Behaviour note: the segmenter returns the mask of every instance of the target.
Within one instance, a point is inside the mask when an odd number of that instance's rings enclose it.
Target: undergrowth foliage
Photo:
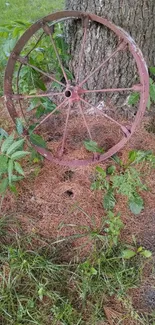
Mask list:
[[[0,137],[0,195],[4,195],[8,186],[13,192],[17,192],[16,191],[15,183],[20,180],[24,177],[24,172],[20,163],[19,162],[21,159],[30,154],[30,152],[24,150],[23,147],[25,139],[15,139],[15,136],[13,132],[10,136],[7,136],[4,140],[2,134]]]
[[[129,152],[128,160],[125,165],[116,155],[113,159],[116,163],[116,165],[111,165],[105,170],[100,167],[96,167],[96,180],[92,183],[91,188],[93,190],[102,190],[104,194],[103,197],[103,205],[104,209],[109,210],[113,210],[117,202],[117,194],[127,197],[128,201],[128,205],[132,213],[139,214],[144,208],[144,204],[143,199],[140,193],[143,191],[147,191],[148,189],[147,185],[144,182],[144,171],[142,171],[142,168],[146,167],[148,173],[150,168],[155,167],[155,156],[149,151],[136,151],[134,150]]]

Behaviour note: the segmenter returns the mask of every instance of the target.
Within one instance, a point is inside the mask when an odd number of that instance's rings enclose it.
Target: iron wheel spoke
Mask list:
[[[26,65],[30,67],[44,75],[53,81],[59,84],[64,87],[66,87],[65,84],[64,84],[53,77],[48,73],[47,73],[35,66],[29,63],[28,64],[28,59],[25,57],[26,58],[22,57],[19,56],[17,59],[21,64]]]
[[[26,95],[18,94],[14,94],[10,97],[12,97],[12,99],[18,99],[16,100],[20,99],[18,100],[22,99],[37,98],[47,97],[52,96],[56,96],[63,95],[63,93],[59,92],[61,93],[54,93],[51,92],[43,94],[27,95],[25,94]]]
[[[87,30],[89,19],[88,17],[85,17],[83,23],[84,24],[83,29],[83,38],[81,48],[79,59],[79,63],[77,73],[76,79],[76,83],[80,82],[79,81],[79,76],[81,68],[82,60],[84,54],[84,50],[87,33]]]
[[[90,130],[84,115],[81,103],[79,102],[78,104],[80,111],[81,114],[86,128],[90,138],[92,141],[92,138]]]
[[[67,85],[68,84],[69,84],[67,76],[61,61],[56,45],[52,36],[51,33],[50,27],[46,24],[43,26],[43,31],[44,29],[45,33],[49,35],[50,39],[54,49],[56,56],[62,71],[64,77]]]
[[[112,54],[103,62],[94,70],[79,84],[79,88],[80,87],[91,77],[100,69],[112,58],[117,54],[117,52],[121,51],[119,50],[125,49],[123,48],[127,45],[126,44],[123,40],[120,44]]]
[[[51,115],[55,113],[55,111],[61,108],[62,108],[62,106],[66,104],[67,100],[66,98],[61,104],[60,104],[50,113],[37,125],[36,126],[33,131],[37,129],[39,126],[40,128],[40,124],[41,126]]]
[[[66,139],[67,131],[68,124],[71,108],[71,104],[69,100],[68,102],[68,106],[67,115],[65,123],[65,128],[63,133],[63,137],[62,141],[61,148],[59,151],[59,157],[62,157],[64,150],[65,143]]]
[[[103,116],[107,119],[108,119],[112,122],[119,126],[123,132],[127,137],[130,135],[130,131],[124,126],[120,123],[111,117],[109,116],[105,113],[101,112],[99,108],[96,106],[91,105],[89,102],[81,98],[80,99],[80,100],[92,108],[92,107],[99,112],[99,114]]]
[[[142,85],[138,84],[136,85],[132,86],[134,87],[126,88],[114,88],[106,89],[88,90],[82,89],[81,92],[82,94],[89,93],[101,93],[99,92],[104,93],[118,92],[131,91],[139,91],[139,93],[142,89]]]

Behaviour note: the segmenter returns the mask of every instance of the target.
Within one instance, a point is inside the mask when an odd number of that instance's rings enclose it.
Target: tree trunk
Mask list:
[[[115,24],[121,27],[129,33],[139,46],[143,53],[148,66],[155,66],[155,0],[103,0],[66,0],[66,10],[78,10],[93,13],[108,19]],[[132,55],[127,51],[116,53],[115,58],[110,60],[104,69],[101,69],[89,79],[86,86],[90,89],[97,89],[115,87],[115,88],[126,87],[131,87],[136,82],[138,82],[138,77]],[[117,46],[118,40],[114,33],[105,28],[96,25],[88,27],[83,60],[80,75],[81,81],[93,69],[103,62],[103,60],[111,54]],[[67,40],[72,58],[70,65],[72,72],[76,75],[79,59],[79,51],[82,40],[82,29],[79,24],[71,22],[67,24],[66,30]]]

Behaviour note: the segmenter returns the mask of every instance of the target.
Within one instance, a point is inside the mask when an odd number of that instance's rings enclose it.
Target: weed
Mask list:
[[[133,214],[139,214],[144,207],[144,203],[142,198],[139,193],[139,191],[146,190],[148,189],[146,185],[142,182],[142,173],[136,169],[133,165],[140,164],[141,169],[145,163],[147,166],[154,167],[155,163],[155,156],[149,151],[130,151],[127,163],[123,165],[122,161],[118,160],[117,162],[119,167],[118,170],[115,165],[109,166],[106,171],[100,167],[96,167],[96,171],[97,173],[95,182],[91,186],[92,190],[104,190],[103,205],[106,210],[111,210],[114,208],[117,201],[116,198],[116,194],[120,194],[128,198],[128,205]]]
[[[150,86],[149,91],[149,97],[147,105],[147,108],[150,109],[151,104],[154,103],[155,103],[155,84],[154,80],[155,74],[155,67],[150,67],[150,69],[149,69],[151,77],[150,76],[149,83]],[[132,93],[129,97],[128,103],[129,105],[133,105],[137,104],[138,100],[139,102],[140,94],[137,92]]]
[[[3,141],[3,136],[0,137],[0,143],[1,147],[0,152],[0,194],[3,197],[8,187],[14,192],[16,193],[16,188],[14,184],[18,181],[22,179],[24,176],[24,172],[20,163],[19,164],[19,160],[29,154],[29,152],[24,150],[23,149],[24,141],[26,140],[22,139],[19,139],[15,140],[14,137],[14,133],[12,133],[12,134],[8,136]]]

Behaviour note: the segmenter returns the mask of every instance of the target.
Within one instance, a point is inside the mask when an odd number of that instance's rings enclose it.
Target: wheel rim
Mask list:
[[[17,99],[21,109],[21,100],[39,96],[43,98],[49,96],[61,96],[61,101],[52,112],[42,119],[40,123],[33,129],[35,130],[43,124],[57,111],[63,109],[66,105],[68,106],[66,114],[65,124],[59,154],[55,156],[49,151],[32,143],[32,146],[42,155],[47,159],[57,164],[72,167],[84,166],[105,160],[115,154],[125,145],[137,128],[144,114],[146,108],[149,92],[149,78],[146,63],[140,50],[129,34],[119,27],[116,26],[106,19],[97,16],[93,14],[88,14],[76,11],[64,11],[49,15],[38,21],[29,28],[18,41],[9,58],[5,73],[4,84],[4,94],[7,108],[12,119],[15,123],[18,116],[14,103]],[[129,129],[128,128],[106,114],[102,112],[96,107],[98,114],[119,126],[122,132],[122,139],[110,148],[107,152],[100,154],[93,153],[91,158],[83,159],[65,159],[64,150],[67,133],[68,124],[72,107],[73,105],[77,105],[90,140],[93,140],[90,129],[83,111],[83,104],[88,107],[93,106],[83,96],[98,92],[103,93],[123,92],[125,91],[138,91],[140,96],[139,105],[135,119]],[[53,81],[57,83],[63,88],[63,91],[56,93],[50,92],[43,94],[27,95],[15,94],[12,85],[14,72],[16,63],[20,62],[17,78],[18,79],[21,70],[24,65],[30,66],[34,70],[34,66],[28,62],[29,53],[33,51],[33,47],[26,56],[23,57],[19,55],[31,37],[41,29],[42,31],[42,35],[48,35],[49,38],[54,50],[56,58],[62,73],[65,83],[58,80],[49,73],[40,72]],[[120,51],[122,51],[127,45],[136,63],[140,80],[140,83],[128,88],[106,89],[90,90],[83,87],[89,78],[95,74],[100,69],[112,58]],[[79,64],[74,86],[68,79],[67,75],[56,46],[51,30],[52,26],[67,19],[76,19],[74,18],[81,19],[83,26],[83,34],[79,58]],[[83,56],[84,56],[84,47],[87,37],[87,31],[89,22],[96,22],[107,27],[115,33],[121,41],[115,51],[95,69],[91,72],[81,82],[79,79],[80,70]],[[39,69],[35,66],[36,71],[40,73]],[[26,128],[23,134],[27,134]],[[52,25],[47,24],[52,22]]]

